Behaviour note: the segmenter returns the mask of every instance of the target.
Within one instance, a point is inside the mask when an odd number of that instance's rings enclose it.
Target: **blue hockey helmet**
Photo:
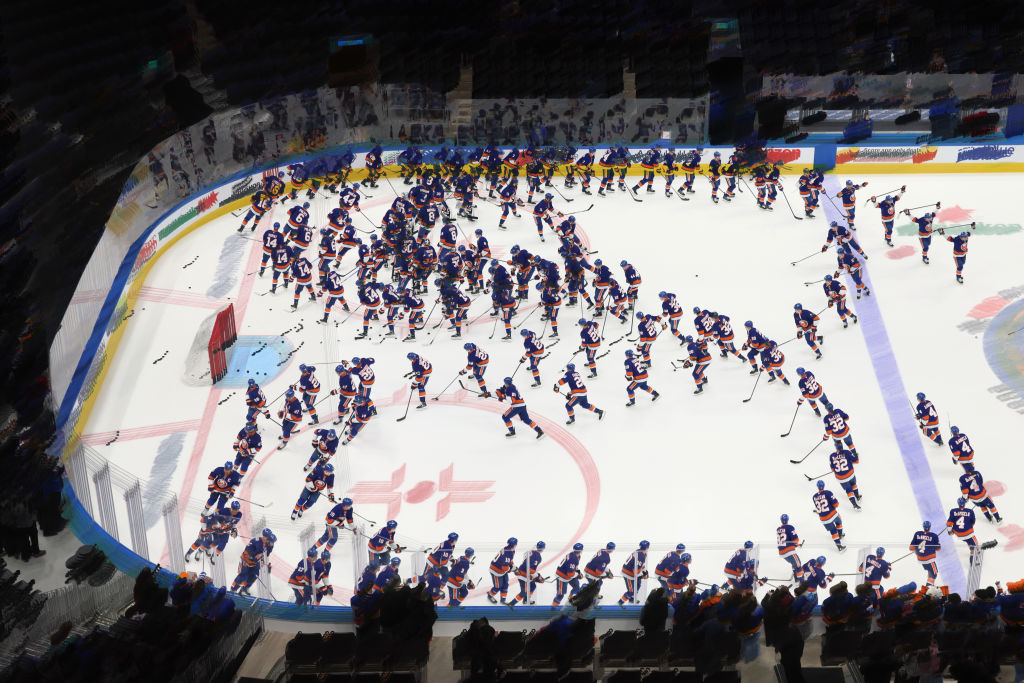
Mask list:
[[[239,501],[237,500],[233,500],[230,506],[232,510],[236,510],[240,509],[241,505]]]
[[[519,540],[515,537],[509,537],[507,540],[507,546],[517,546]]]
[[[574,224],[576,221],[576,220],[575,216],[569,216],[567,221]]]
[[[713,154],[714,159],[715,158],[719,158],[721,157],[721,153],[717,151]]]
[[[880,546],[876,548],[876,556],[879,557],[883,557],[885,553],[885,548]]]
[[[816,485],[817,489],[820,491],[825,489],[825,484],[823,480],[817,480]]]
[[[895,198],[891,195],[888,195],[885,197],[885,201],[893,201],[894,199]]]
[[[511,377],[505,377],[502,382],[506,385],[512,385],[513,382]]]
[[[816,559],[816,564],[820,567],[824,567],[824,566],[826,562],[826,558],[823,556],[818,556]]]
[[[516,244],[511,247],[510,252],[512,255],[517,254],[520,250],[520,245]]]
[[[320,559],[325,561],[329,561],[331,559],[331,555],[329,550],[328,549],[324,549],[321,553],[320,555]]]
[[[625,356],[628,358],[632,358],[634,355],[634,351],[631,349],[627,349],[625,352]]]
[[[748,550],[753,548],[754,547],[754,543],[752,541],[748,540],[746,542],[745,540],[743,547]]]
[[[553,199],[553,194],[549,193],[546,193],[544,198],[549,200]]]
[[[471,342],[467,342],[463,345],[464,350],[470,351],[476,348],[475,344]]]
[[[679,553],[684,552],[686,548],[685,544],[682,543],[678,543],[676,547],[676,552]]]
[[[275,222],[273,226],[275,230],[280,229],[281,225],[280,226],[280,222]]]
[[[594,265],[597,267],[598,267],[604,264],[603,263],[602,259],[598,258],[599,259],[595,259]]]
[[[615,550],[616,546],[617,545],[613,542],[609,541],[606,545],[606,550],[611,551]]]
[[[788,524],[789,518],[788,514],[783,514],[780,516],[780,520],[782,524]]]
[[[315,547],[314,547],[307,549],[307,557],[310,557],[315,558],[318,554],[318,553]]]
[[[389,564],[394,567],[400,566],[401,562],[401,558],[397,557],[392,557],[390,560]]]
[[[357,405],[364,405],[367,401],[366,395],[358,394],[354,397],[353,402]]]
[[[538,541],[536,544],[536,549],[539,550],[544,550],[546,547],[546,543],[543,541]]]
[[[346,497],[342,499],[340,504],[345,507],[350,507],[353,505],[353,501],[350,497]]]
[[[834,221],[831,221],[830,226],[831,227],[838,227],[838,222]]]
[[[744,564],[746,568],[753,570],[755,567],[755,560],[753,559],[748,559]]]
[[[693,342],[693,338],[692,335],[687,335],[684,337],[684,341],[688,343],[692,343]]]
[[[924,531],[929,531],[931,528],[931,522],[925,519],[922,523],[922,527]]]
[[[683,553],[680,557],[680,561],[684,564],[688,564],[692,561],[692,557],[691,554],[687,553]]]
[[[358,183],[352,183],[352,189],[357,190],[360,188],[360,184]]]
[[[232,461],[226,461],[224,464],[223,469],[227,471],[229,471],[233,470],[233,465]]]
[[[329,463],[328,463],[323,466],[323,471],[328,474],[333,473],[334,469],[333,465]]]
[[[620,261],[620,267],[625,268],[629,265],[627,261],[624,259]]]
[[[752,328],[753,326],[753,322],[749,320],[747,320],[746,322],[745,320],[744,326],[747,327]]]
[[[642,550],[647,550],[650,546],[650,542],[647,540],[642,540],[639,544],[639,549]]]
[[[578,321],[578,325],[585,325],[587,324],[587,320],[586,319],[581,317]]]
[[[524,328],[520,332],[521,336],[525,337],[532,333],[528,330]]]
[[[310,203],[308,202],[304,202],[303,207],[304,208],[308,209],[310,207]]]
[[[664,299],[669,297],[669,294],[665,291],[664,290],[659,292],[658,296],[660,297],[658,298]]]
[[[250,378],[247,383],[249,387],[256,385],[256,381],[254,379]]]
[[[255,422],[247,422],[245,425],[245,431],[250,432],[255,431],[257,426]]]
[[[354,356],[350,361],[351,364],[356,365],[360,363],[362,359],[358,356]]]
[[[456,532],[452,532],[448,534],[447,539],[450,542],[454,543],[458,540],[459,536]]]
[[[926,397],[925,393],[921,392],[916,393],[916,397],[919,401],[923,401]]]
[[[958,426],[951,426],[950,428],[950,432],[954,435],[960,434],[960,430]]]
[[[692,310],[693,313],[696,314],[700,314],[701,312],[701,308],[697,306],[695,306]]]
[[[588,151],[589,154],[595,154],[597,150],[595,149],[597,148],[589,148]]]
[[[957,502],[959,507],[962,508],[966,506],[967,500],[967,499],[963,497],[959,497]]]
[[[565,367],[567,371],[572,372],[576,371],[575,370],[575,365],[572,363],[568,363]]]
[[[291,398],[295,396],[295,394],[294,390],[290,389],[288,389],[285,393],[285,397]]]
[[[959,237],[964,238],[968,238],[970,235],[970,233],[966,231],[964,231],[960,233]]]
[[[414,360],[418,359],[418,355],[417,354],[413,352],[409,352],[408,354],[407,352],[407,359],[411,361]]]
[[[847,179],[845,183],[846,186],[851,186],[853,185],[853,181],[849,179]]]
[[[464,551],[464,556],[467,557],[471,557],[475,554],[475,550],[471,547],[467,547]]]
[[[796,370],[797,374],[801,376],[805,374],[805,369],[802,367],[798,367]]]
[[[640,320],[644,320],[645,316],[643,312],[638,311],[636,314],[636,319]]]
[[[390,530],[394,530],[397,526],[398,525],[397,521],[393,520],[390,520],[386,522],[386,527]]]
[[[824,278],[825,282],[830,282],[833,280],[833,276],[831,274],[827,274]]]
[[[801,303],[798,303],[794,304],[794,310],[802,310],[803,308]]]
[[[483,234],[483,230],[479,228],[474,231],[474,234],[478,236],[482,236]]]
[[[584,545],[581,543],[575,543],[573,546],[573,551],[577,552],[581,552],[584,548]]]

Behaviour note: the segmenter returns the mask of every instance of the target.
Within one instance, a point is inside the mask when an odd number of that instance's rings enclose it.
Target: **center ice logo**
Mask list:
[[[406,464],[393,471],[389,481],[361,481],[353,484],[348,493],[356,503],[379,504],[387,504],[387,518],[396,518],[402,509],[403,502],[414,505],[426,502],[439,492],[443,495],[437,500],[435,510],[435,521],[439,521],[447,517],[453,505],[462,504],[483,503],[495,496],[495,491],[489,490],[496,482],[492,480],[455,480],[454,475],[454,462],[440,471],[436,483],[432,480],[423,480],[408,488],[404,488],[406,476]]]

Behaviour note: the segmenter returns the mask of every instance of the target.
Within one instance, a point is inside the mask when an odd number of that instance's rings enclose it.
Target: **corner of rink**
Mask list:
[[[1014,261],[1024,244],[1011,191],[1016,175],[965,173],[858,177],[872,188],[906,183],[906,206],[941,203],[935,227],[975,221],[964,285],[954,280],[951,249],[939,235],[931,243],[931,264],[922,263],[916,224],[898,215],[891,248],[885,243],[877,210],[858,196],[855,238],[869,258],[860,264],[869,295],[858,296],[856,281],[839,273],[859,323],[845,325],[828,306],[819,281],[837,270],[833,253],[821,253],[829,222],[847,213],[825,202],[815,218],[797,216],[777,202],[767,211],[742,186],[730,202],[713,203],[704,177],[686,199],[658,192],[587,197],[557,180],[556,211],[576,213],[577,233],[589,248],[589,263],[630,261],[643,277],[635,310],[661,315],[660,290],[676,294],[682,307],[682,333],[696,335],[688,312],[695,307],[730,316],[741,344],[745,319],[779,344],[789,385],[750,375],[747,363],[712,354],[702,394],[696,395],[685,348],[666,330],[654,345],[648,381],[662,396],[656,404],[639,391],[636,406],[626,407],[623,351],[636,348],[635,320],[598,319],[603,334],[595,378],[583,377],[590,403],[607,412],[603,419],[576,405],[571,426],[565,400],[551,390],[571,359],[582,371],[577,318],[593,318],[581,300],[578,311],[562,303],[558,338],[538,313],[533,288],[512,324],[538,333],[546,346],[535,388],[518,333],[506,344],[486,295],[473,298],[461,337],[453,340],[436,307],[413,342],[386,333],[384,316],[369,322],[370,335],[357,340],[364,318],[337,310],[321,325],[324,299],[294,298],[292,288],[270,294],[269,275],[259,276],[262,229],[287,220],[287,208],[277,203],[255,233],[238,233],[231,206],[170,242],[147,263],[136,313],[127,321],[82,437],[116,467],[154,487],[180,492],[183,539],[193,539],[206,498],[207,472],[233,458],[232,443],[245,418],[244,387],[251,377],[264,388],[273,420],[258,418],[264,446],[238,492],[247,522],[261,516],[277,535],[273,575],[278,587],[305,553],[312,527],[318,537],[330,505],[322,499],[294,522],[289,516],[304,486],[311,439],[318,426],[338,430],[335,365],[354,356],[374,358],[376,416],[334,458],[337,494],[353,497],[358,513],[379,523],[394,518],[411,567],[422,567],[422,553],[454,531],[480,555],[497,552],[512,535],[526,548],[545,540],[544,574],[577,542],[585,544],[584,559],[613,539],[619,546],[612,562],[624,563],[640,539],[650,539],[652,563],[683,541],[694,558],[691,577],[721,584],[724,563],[747,537],[756,543],[761,576],[788,576],[789,566],[775,551],[778,516],[786,512],[804,540],[801,558],[824,556],[835,574],[857,576],[860,558],[881,544],[902,555],[924,518],[938,530],[958,498],[960,473],[948,448],[927,441],[915,423],[912,397],[921,390],[935,403],[944,436],[953,424],[971,436],[989,492],[1007,522],[991,528],[978,512],[977,540],[1000,540],[981,567],[985,581],[1018,579],[1024,508],[1010,493],[1024,483],[1024,465],[1010,456],[1023,403],[1021,362],[1024,286]],[[830,469],[821,420],[797,405],[796,366],[812,370],[834,404],[846,411],[861,461],[855,466],[864,510],[852,510]],[[529,212],[498,230],[499,211],[482,187],[476,222],[458,218],[460,246],[480,227],[497,256],[519,247],[563,266],[550,228],[542,242]],[[490,354],[483,383],[491,391],[512,375],[546,438],[538,441],[524,424],[509,440],[501,416],[509,404],[478,397],[462,344],[469,340]],[[227,375],[213,387],[200,385],[199,341],[214,309],[235,302],[238,340],[229,352]],[[317,367],[319,425],[302,424],[285,449],[276,452],[280,395],[299,379],[298,364]],[[811,505],[818,477],[839,497],[847,550],[839,553]],[[971,568],[964,542],[943,535],[939,582],[963,591]],[[380,182],[352,217],[366,237],[395,199],[389,183]],[[796,337],[792,314],[795,301],[818,313],[823,359]],[[352,587],[365,538],[337,545],[334,583]],[[412,350],[432,364],[423,410],[406,377]],[[894,564],[888,584],[922,583],[924,571],[911,559]],[[311,200],[310,224],[319,229],[338,200],[321,192]],[[223,555],[233,568],[244,544],[232,540]],[[782,177],[788,201],[799,201],[793,176]],[[343,274],[355,267],[351,251],[334,265]],[[834,196],[840,185],[829,174],[825,187]],[[792,434],[778,438],[793,417]]]

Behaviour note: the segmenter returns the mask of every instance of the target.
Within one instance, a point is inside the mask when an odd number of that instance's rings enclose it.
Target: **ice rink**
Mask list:
[[[982,583],[1021,579],[1024,507],[1014,491],[1024,490],[1024,469],[1015,432],[1024,412],[1024,333],[1007,335],[1024,324],[1024,277],[1018,261],[1024,248],[1012,173],[848,176],[870,186],[857,193],[856,237],[870,258],[864,267],[871,296],[856,300],[853,282],[845,282],[858,323],[844,330],[834,310],[821,312],[822,360],[800,339],[783,345],[789,387],[762,377],[747,404],[755,380],[745,363],[714,353],[704,394],[696,397],[690,371],[672,369],[686,353],[667,331],[654,346],[650,382],[663,396],[656,404],[638,392],[637,406],[627,409],[623,362],[628,326],[608,319],[596,379],[585,379],[592,402],[607,411],[603,421],[582,410],[568,427],[563,401],[551,388],[578,344],[578,309],[563,308],[559,316],[561,341],[541,364],[542,385],[533,389],[525,367],[515,377],[531,414],[548,434],[538,442],[522,424],[510,440],[499,416],[507,405],[453,388],[399,423],[409,395],[407,352],[415,351],[434,364],[427,395],[435,396],[467,362],[463,341],[474,341],[492,356],[486,380],[492,390],[515,370],[523,351],[520,335],[502,343],[485,296],[473,301],[469,319],[482,315],[458,340],[450,338],[436,311],[415,342],[382,338],[383,323],[375,323],[367,340],[354,340],[362,320],[335,310],[328,325],[317,324],[324,306],[301,297],[298,312],[291,312],[292,291],[269,294],[270,274],[258,278],[262,231],[286,216],[278,205],[255,233],[236,233],[239,220],[228,214],[183,236],[153,263],[84,430],[86,444],[146,482],[143,493],[171,490],[182,500],[182,539],[195,539],[210,470],[234,458],[231,443],[244,422],[244,378],[256,377],[270,401],[298,380],[300,363],[315,364],[324,392],[336,387],[335,364],[358,355],[376,358],[373,398],[380,412],[335,459],[337,496],[351,495],[357,513],[379,524],[396,518],[405,578],[416,561],[411,551],[433,546],[457,530],[459,551],[471,545],[479,558],[469,577],[488,587],[487,563],[509,535],[520,539],[520,554],[543,539],[546,576],[575,541],[585,544],[584,561],[610,540],[618,544],[610,565],[615,574],[641,539],[651,540],[650,569],[680,541],[693,556],[692,578],[722,584],[724,562],[747,538],[758,544],[761,576],[782,580],[790,574],[774,543],[780,513],[787,513],[806,545],[798,551],[802,561],[824,554],[828,570],[853,583],[861,550],[885,545],[890,560],[904,555],[923,518],[940,530],[960,494],[951,452],[924,439],[913,416],[914,395],[923,391],[939,410],[944,439],[952,423],[967,434],[976,451],[976,463],[1005,521],[997,528],[978,513],[977,539],[1000,541],[985,557]],[[707,178],[697,177],[689,202],[664,196],[661,176],[640,204],[620,190],[606,198],[561,188],[572,203],[554,197],[557,210],[577,212],[579,231],[618,278],[622,258],[635,265],[643,278],[637,310],[660,314],[659,290],[675,292],[684,308],[682,328],[691,335],[694,305],[731,316],[740,346],[745,319],[779,343],[795,338],[793,303],[818,312],[827,304],[819,280],[836,266],[832,251],[790,264],[821,249],[836,211],[823,195],[816,218],[795,221],[781,195],[770,212],[759,209],[747,187],[730,203],[712,204]],[[264,515],[277,536],[271,588],[278,599],[291,599],[284,582],[305,551],[299,535],[319,537],[330,504],[324,497],[298,521],[288,517],[303,485],[313,427],[305,426],[284,450],[275,450],[280,428],[260,417],[264,449],[237,493],[268,508],[242,503],[246,521]],[[812,509],[813,479],[829,470],[825,443],[801,464],[793,464],[822,440],[823,422],[803,405],[789,437],[783,438],[797,405],[796,366],[813,370],[832,402],[851,416],[863,510],[853,510],[832,475],[823,478],[839,499],[848,550],[839,554]],[[875,192],[905,184],[908,190],[897,209],[941,201],[937,226],[977,222],[962,285],[955,281],[951,245],[936,234],[926,266],[910,219],[898,215],[895,248],[885,246],[878,210],[864,201]],[[239,340],[230,350],[231,376],[214,387],[184,382],[186,357],[203,320],[233,301]],[[477,222],[458,221],[467,235],[482,227],[497,258],[517,244],[560,264],[553,233],[541,244],[527,206],[500,231],[498,206],[479,201]],[[965,544],[943,535],[939,582],[961,591],[969,568]],[[345,531],[334,553],[334,601],[347,606],[353,584],[350,536]],[[362,230],[379,221],[396,195],[383,179],[352,220]],[[925,572],[911,556],[895,564],[887,587],[925,579]],[[313,202],[311,225],[321,228],[336,196],[321,194]],[[235,539],[224,552],[230,581],[245,540]],[[795,174],[782,178],[787,195],[801,217]],[[337,402],[329,397],[319,407],[321,423],[329,426]],[[847,177],[828,174],[825,188],[833,197]],[[529,314],[538,299],[533,288],[513,324]],[[622,581],[602,590],[609,604],[621,595]],[[554,590],[550,583],[540,587],[537,604],[548,604]],[[539,332],[544,327],[538,312],[523,327]],[[354,267],[355,253],[348,252],[340,271]],[[357,302],[354,281],[348,280],[345,296]],[[478,589],[468,604],[487,603]]]

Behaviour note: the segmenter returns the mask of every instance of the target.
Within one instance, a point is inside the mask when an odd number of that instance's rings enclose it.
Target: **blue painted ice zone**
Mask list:
[[[244,388],[251,377],[261,384],[271,381],[287,366],[287,361],[295,351],[292,345],[284,336],[239,336],[234,345],[229,349],[230,357],[228,361],[227,374],[216,386],[227,389]]]

